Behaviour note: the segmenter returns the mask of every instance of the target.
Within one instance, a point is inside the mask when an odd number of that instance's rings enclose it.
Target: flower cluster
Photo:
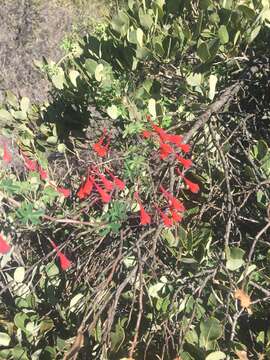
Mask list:
[[[86,198],[95,190],[99,195],[102,202],[106,204],[110,202],[112,194],[114,189],[125,190],[125,183],[121,180],[115,175],[106,167],[105,170],[108,175],[107,176],[99,171],[94,165],[93,167],[89,168],[85,181],[83,181],[77,193],[78,198],[82,200]]]
[[[194,193],[198,193],[199,189],[199,185],[194,183],[184,176],[183,172],[178,167],[179,165],[183,166],[186,171],[192,166],[192,161],[183,157],[182,153],[186,154],[190,152],[190,145],[183,142],[184,138],[180,135],[170,134],[153,122],[150,116],[146,117],[151,126],[152,130],[143,130],[142,136],[147,139],[152,138],[150,137],[157,139],[159,143],[159,155],[161,160],[166,160],[169,156],[173,156],[177,164],[175,167],[175,171],[184,182],[189,190]],[[170,227],[175,223],[181,222],[185,208],[181,201],[180,201],[170,192],[160,185],[159,189],[163,197],[166,201],[166,206],[165,211],[162,211],[160,207],[156,204],[154,205],[165,226]],[[134,196],[140,207],[140,225],[146,225],[151,223],[151,217],[144,207],[137,191]]]

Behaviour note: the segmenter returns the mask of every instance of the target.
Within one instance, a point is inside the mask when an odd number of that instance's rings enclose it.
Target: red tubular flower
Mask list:
[[[8,147],[6,143],[4,143],[3,148],[3,161],[8,164],[9,163],[12,161],[12,156],[8,149]]]
[[[172,217],[175,222],[180,222],[182,221],[182,217],[178,212],[174,211],[175,210],[171,208],[170,210],[171,214]]]
[[[37,161],[35,161],[31,160],[28,156],[23,153],[22,153],[25,163],[26,168],[30,171],[34,171],[37,170],[38,165]]]
[[[124,190],[125,188],[125,183],[113,174],[110,170],[106,168],[106,170],[113,180],[115,185],[121,190]]]
[[[189,169],[192,165],[192,161],[190,159],[186,159],[177,154],[176,153],[176,157],[179,162],[187,169]]]
[[[71,195],[71,191],[69,189],[61,187],[57,187],[56,190],[57,188],[58,193],[62,194],[65,198],[67,198]]]
[[[180,146],[182,144],[183,138],[181,135],[167,134],[167,141],[168,141],[178,146]]]
[[[170,154],[174,152],[173,148],[169,145],[169,144],[160,142],[160,158],[163,160],[167,158]]]
[[[182,177],[188,188],[192,193],[198,193],[200,189],[198,184],[194,183],[188,179],[181,173],[179,169],[176,169],[177,173]]]
[[[173,224],[173,219],[169,217],[156,205],[156,207],[162,219],[163,223],[166,227],[171,227]]]
[[[167,200],[168,201],[170,202],[172,208],[177,211],[182,212],[186,211],[185,210],[185,208],[183,204],[169,192],[165,190],[163,186],[161,184],[160,189]]]
[[[109,180],[102,174],[96,169],[94,169],[94,170],[99,177],[104,186],[107,192],[108,191],[112,191],[114,187],[114,183]]]
[[[86,179],[86,181],[82,184],[77,193],[77,195],[81,200],[90,195],[92,191],[93,187],[93,182],[90,177],[89,175]]]
[[[109,203],[111,199],[111,196],[97,184],[93,178],[91,176],[91,179],[97,190],[101,198],[104,203]]]
[[[91,176],[87,176],[87,178],[85,182],[83,190],[85,194],[85,195],[89,196],[91,194],[93,187],[93,182],[90,177]]]
[[[138,192],[135,192],[134,196],[138,203],[140,208],[140,224],[143,225],[151,224],[151,218],[150,216],[144,208],[138,194]]]
[[[4,239],[0,233],[0,254],[5,254],[9,252],[11,248],[9,244]]]
[[[145,130],[142,132],[142,136],[147,139],[147,138],[151,137],[152,133],[149,131]]]
[[[179,146],[184,153],[189,153],[190,151],[190,145],[188,144],[179,144]]]
[[[99,156],[104,157],[107,155],[108,149],[110,142],[110,137],[108,138],[107,143],[105,146],[103,143],[104,141],[107,133],[107,129],[105,128],[104,127],[103,134],[100,138],[99,141],[92,146],[94,151],[99,155]]]
[[[56,251],[57,255],[59,258],[61,269],[64,271],[71,267],[72,263],[59,249],[57,245],[51,240],[50,241],[53,247]]]
[[[40,175],[40,177],[42,180],[46,180],[48,178],[48,174],[46,170],[44,169],[39,165],[38,167],[38,171]]]

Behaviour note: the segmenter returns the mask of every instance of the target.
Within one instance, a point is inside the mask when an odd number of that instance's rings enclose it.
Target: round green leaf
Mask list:
[[[12,116],[8,111],[4,109],[0,109],[0,121],[9,122],[13,121],[13,117]]]
[[[24,279],[25,275],[25,271],[24,267],[18,267],[14,272],[14,281],[18,283],[22,283]]]
[[[200,323],[201,339],[201,345],[207,348],[210,342],[216,340],[221,337],[222,333],[222,327],[219,321],[215,318],[210,318]]]
[[[0,332],[0,346],[9,346],[11,340],[10,336],[6,333]]]
[[[95,73],[95,71],[98,65],[98,63],[92,59],[87,59],[85,62],[85,66],[86,70],[89,74],[94,75]]]
[[[63,143],[59,143],[61,144],[58,144],[57,148],[60,153],[64,153],[66,149],[66,145]]]
[[[225,25],[221,25],[218,31],[218,34],[221,44],[226,44],[229,40],[229,35],[227,29]]]
[[[113,120],[117,119],[117,118],[119,115],[118,108],[114,105],[111,106],[107,108],[107,113]]]
[[[204,42],[200,44],[197,50],[197,53],[200,58],[203,62],[206,62],[211,56],[210,52],[209,51],[208,45]]]
[[[79,72],[75,70],[71,70],[69,73],[69,77],[72,83],[76,88],[77,85],[77,78],[78,78],[80,74]]]
[[[245,251],[240,248],[236,247],[231,247],[233,248],[227,248],[226,251],[226,255],[227,259],[226,266],[228,270],[234,271],[238,269],[245,263],[243,259],[243,257],[245,253]]]
[[[213,352],[207,355],[208,356],[204,359],[207,360],[222,360],[226,358],[226,354],[224,352],[218,351],[214,351],[216,352]]]
[[[28,112],[30,106],[30,102],[29,98],[25,97],[22,97],[21,102],[20,100],[20,105],[22,112],[27,113],[27,110]]]
[[[49,136],[47,139],[47,143],[53,145],[57,144],[58,138],[55,136]]]
[[[51,79],[54,85],[57,89],[62,90],[64,88],[65,76],[64,72],[62,68],[58,68],[57,74],[53,75]]]

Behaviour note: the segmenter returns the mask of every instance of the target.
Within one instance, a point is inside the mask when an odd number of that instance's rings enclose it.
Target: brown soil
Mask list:
[[[85,17],[84,19],[87,23],[86,17],[89,16],[89,12],[82,13],[81,9],[75,6],[70,6],[78,3],[73,1],[39,0],[0,0],[0,103],[3,99],[5,90],[10,89],[17,95],[30,97],[32,101],[40,102],[47,98],[48,84],[33,64],[33,60],[41,60],[43,56],[48,59],[56,61],[60,59],[63,54],[60,45],[63,38],[72,30],[73,24],[82,24],[81,16]],[[95,20],[100,16],[100,3],[96,7]],[[89,4],[89,9],[91,4],[91,11],[93,16],[93,7],[96,3],[92,1]]]

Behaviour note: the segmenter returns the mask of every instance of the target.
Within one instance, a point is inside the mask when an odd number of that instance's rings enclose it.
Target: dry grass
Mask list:
[[[51,0],[48,2],[44,0],[0,0],[1,11],[0,34],[0,103],[3,98],[4,91],[8,89],[13,91],[18,95],[30,97],[34,101],[42,101],[47,97],[48,85],[33,65],[33,60],[40,60],[42,56],[57,61],[62,55],[60,44],[63,38],[74,30],[81,31],[87,27],[94,20],[101,19],[106,13],[105,7],[103,2],[83,0]]]

